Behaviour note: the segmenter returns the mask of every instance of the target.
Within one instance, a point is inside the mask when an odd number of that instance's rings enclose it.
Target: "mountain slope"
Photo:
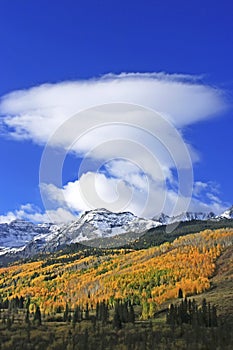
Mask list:
[[[230,207],[230,208],[225,211],[219,216],[220,218],[233,219],[233,206]]]
[[[101,238],[103,239],[132,232],[139,235],[143,232],[151,228],[154,228],[162,224],[156,221],[137,217],[129,212],[117,213],[113,213],[105,209],[98,209],[86,212],[80,217],[80,219],[66,226],[55,236],[46,243],[44,250],[54,250],[62,246],[80,242],[87,243],[91,240]]]
[[[210,279],[210,289],[199,295],[194,298],[200,303],[204,297],[212,304],[216,305],[218,312],[218,316],[226,322],[233,324],[233,245],[227,247],[216,261],[216,267],[215,271],[213,275]]]
[[[33,239],[36,234],[41,233],[41,232],[46,233],[48,232],[47,227],[39,227],[30,222],[25,221],[21,220],[15,220],[8,224],[0,224],[0,247],[20,247],[24,245]]]
[[[98,238],[105,238],[131,233],[139,235],[151,228],[161,225],[161,223],[149,219],[139,218],[129,212],[117,213],[113,213],[105,209],[98,209],[86,212],[79,218],[75,221],[69,224],[64,224],[59,226],[51,224],[42,224],[36,225],[32,223],[23,221],[15,221],[9,224],[3,224],[0,233],[0,255],[12,254],[19,258],[23,258],[28,257],[40,252],[54,251],[66,245],[79,242],[86,242]]]
[[[16,254],[19,252],[23,252],[25,248],[31,244],[31,242],[38,242],[41,240],[45,241],[52,238],[60,229],[60,227],[54,224],[39,224],[37,225],[31,222],[26,221],[22,220],[15,220],[8,224],[4,223],[5,224],[0,224],[0,256],[8,253],[12,253]]]
[[[62,254],[54,260],[52,253],[44,259],[33,262],[17,264],[0,269],[0,276],[1,294],[4,299],[9,295],[13,296],[31,296],[32,301],[39,304],[45,312],[51,312],[60,305],[64,308],[66,300],[72,300],[72,305],[79,304],[85,306],[87,302],[95,306],[98,300],[108,300],[110,304],[116,299],[129,298],[134,304],[155,303],[158,309],[165,301],[176,297],[180,287],[186,295],[199,294],[211,287],[210,279],[214,274],[216,267],[215,263],[218,257],[222,255],[227,248],[233,245],[233,229],[223,229],[213,231],[208,230],[195,234],[191,234],[177,239],[172,243],[165,243],[160,246],[138,251],[126,250],[116,250],[100,251],[97,255],[94,248],[93,254],[86,255],[85,250],[71,254]]]
[[[205,212],[189,212],[189,211],[178,214],[180,215],[173,216],[171,217],[163,213],[155,217],[152,219],[158,221],[164,225],[171,224],[177,222],[182,222],[196,220],[214,220],[229,219],[233,219],[233,206],[232,206],[219,215],[216,215],[212,212],[207,213]]]
[[[185,212],[178,215],[171,217],[163,213],[162,213],[158,216],[156,216],[152,219],[156,220],[165,225],[170,224],[177,222],[182,222],[196,220],[204,220],[215,219],[216,217],[214,213],[212,212],[207,213],[203,212]]]
[[[30,242],[37,237],[38,240],[41,237],[49,237],[57,232],[61,228],[57,225],[49,223],[41,224],[36,224],[23,220],[15,220],[8,224],[4,223],[5,224],[0,224],[0,248],[15,248],[15,250],[26,245]]]
[[[64,224],[59,226],[52,224],[35,224],[21,220],[14,221],[9,224],[0,224],[0,256],[5,256],[10,254],[12,258],[23,258],[32,256],[40,252],[52,252],[61,248],[67,245],[80,242],[88,245],[105,247],[116,246],[124,246],[134,241],[138,242],[139,248],[143,239],[145,246],[158,244],[168,240],[172,240],[177,234],[177,229],[167,238],[167,229],[163,229],[161,225],[167,225],[172,228],[172,223],[179,222],[178,230],[178,234],[183,234],[180,231],[181,226],[183,227],[185,222],[193,226],[190,232],[196,232],[201,229],[207,227],[214,228],[231,226],[231,219],[233,215],[233,206],[219,216],[215,216],[212,212],[208,214],[204,213],[187,212],[171,218],[164,214],[152,220],[143,218],[139,218],[129,212],[117,213],[113,213],[105,209],[97,209],[83,213],[83,215],[75,221],[69,224]],[[161,227],[163,237],[157,239],[160,232],[159,227]]]

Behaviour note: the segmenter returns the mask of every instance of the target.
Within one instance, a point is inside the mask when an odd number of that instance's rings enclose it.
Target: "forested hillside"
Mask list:
[[[207,230],[196,234],[192,234],[181,237],[170,243],[165,243],[157,247],[137,251],[129,250],[106,250],[95,255],[85,256],[85,251],[64,255],[54,258],[49,256],[44,260],[15,265],[0,269],[0,284],[1,300],[10,299],[17,297],[30,298],[31,302],[31,311],[35,310],[35,305],[39,305],[43,313],[53,313],[59,308],[64,309],[67,302],[72,310],[77,305],[84,308],[87,303],[95,309],[97,302],[105,300],[112,306],[117,299],[128,300],[133,304],[142,306],[142,318],[146,319],[154,313],[164,301],[176,297],[179,289],[181,288],[185,296],[194,295],[206,290],[210,287],[210,278],[214,273],[216,260],[221,254],[233,241],[233,229],[221,229],[216,231]]]
[[[129,249],[112,249],[86,248],[73,246],[62,253],[50,254],[38,260],[22,262],[0,269],[0,350],[20,349],[39,350],[79,350],[118,349],[127,350],[156,349],[166,350],[181,349],[231,349],[232,341],[232,265],[233,228],[213,230],[207,230],[179,237],[172,242],[166,242],[158,246],[140,250]]]

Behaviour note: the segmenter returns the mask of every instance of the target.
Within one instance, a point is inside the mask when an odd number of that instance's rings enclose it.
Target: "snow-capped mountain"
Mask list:
[[[36,225],[29,222],[18,220],[8,224],[2,224],[2,229],[0,235],[0,255],[3,255],[7,253],[19,253],[23,256],[29,256],[42,251],[53,251],[64,245],[68,245],[74,243],[87,241],[92,239],[109,237],[130,232],[139,233],[162,224],[154,220],[139,218],[129,212],[117,213],[113,213],[105,209],[97,209],[91,211],[85,212],[82,216],[72,223],[58,226],[53,224],[40,224]]]
[[[73,222],[69,225],[63,226],[59,233],[46,243],[45,250],[53,250],[62,245],[87,241],[92,239],[109,237],[130,232],[138,233],[143,232],[151,228],[161,225],[159,222],[149,219],[139,218],[129,212],[115,213],[109,211],[105,209],[98,209],[86,212],[78,220]]]
[[[83,243],[100,238],[106,238],[121,235],[134,233],[139,235],[148,230],[155,227],[181,221],[202,220],[216,220],[233,219],[233,206],[219,216],[215,216],[214,213],[190,212],[186,212],[176,216],[170,217],[162,213],[159,216],[152,219],[139,218],[129,212],[115,213],[109,211],[105,209],[97,209],[83,213],[81,217],[69,224],[57,225],[49,223],[45,224],[34,224],[30,222],[19,220],[12,221],[10,224],[0,224],[0,256],[4,256],[8,253],[17,254],[17,257],[26,257],[31,256],[39,252],[54,251],[63,246],[79,242]]]
[[[20,247],[31,241],[38,233],[47,233],[48,231],[48,225],[36,225],[30,222],[29,222],[22,220],[15,220],[8,224],[6,223],[0,224],[0,247]]]
[[[231,206],[231,207],[222,213],[219,217],[220,218],[233,219],[233,206]]]
[[[161,214],[152,218],[154,220],[159,222],[163,225],[165,225],[169,223],[170,223],[171,218],[167,215],[163,213],[161,213]]]
[[[175,216],[173,216],[171,217],[163,213],[161,213],[158,217],[154,217],[153,220],[159,221],[161,224],[165,225],[170,224],[176,222],[181,222],[195,220],[204,220],[215,219],[216,217],[214,213],[212,212],[208,213],[200,212],[185,212]]]
[[[23,220],[14,220],[8,224],[4,223],[0,224],[0,256],[8,252],[16,252],[21,251],[31,242],[37,237],[49,237],[53,234],[59,230],[59,226],[50,223],[44,224],[37,224]]]

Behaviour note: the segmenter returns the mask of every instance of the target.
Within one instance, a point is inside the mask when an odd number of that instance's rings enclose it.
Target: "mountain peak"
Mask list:
[[[79,218],[71,223],[62,225],[46,224],[36,224],[23,220],[16,219],[9,224],[0,224],[0,255],[6,254],[6,250],[11,251],[19,250],[26,256],[30,256],[41,251],[54,251],[65,245],[69,245],[73,243],[88,241],[92,241],[101,238],[108,238],[124,234],[132,234],[136,237],[142,234],[146,231],[157,226],[171,224],[175,222],[198,220],[216,220],[233,219],[233,205],[220,216],[215,216],[215,213],[191,212],[185,212],[175,216],[171,217],[163,213],[152,219],[139,218],[130,212],[122,212],[114,213],[105,208],[100,208],[84,212]]]
[[[196,212],[186,211],[188,212],[183,212],[178,215],[173,216],[171,217],[166,214],[162,213],[158,216],[154,217],[153,220],[156,220],[165,225],[167,224],[171,224],[171,223],[183,221],[200,220],[204,220],[213,219],[215,218],[215,214],[212,212],[207,213],[203,212]]]
[[[220,217],[228,219],[233,219],[233,205],[230,207],[221,214]]]
[[[65,226],[56,237],[55,235],[51,241],[52,242],[48,242],[48,250],[51,246],[54,248],[63,245],[91,240],[98,238],[102,238],[111,237],[131,232],[138,234],[161,224],[157,222],[149,219],[138,218],[133,214],[129,212],[124,212],[114,213],[104,208],[99,208],[90,211],[84,212],[82,216],[78,219],[70,224]]]

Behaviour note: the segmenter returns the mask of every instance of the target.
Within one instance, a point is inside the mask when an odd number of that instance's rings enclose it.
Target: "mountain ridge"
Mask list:
[[[113,237],[121,237],[129,235],[136,238],[148,231],[162,225],[169,225],[178,222],[210,220],[214,221],[229,220],[233,219],[233,206],[217,216],[213,213],[193,212],[186,212],[176,216],[170,217],[162,212],[159,216],[150,219],[140,218],[129,212],[124,212],[114,213],[104,208],[96,209],[84,212],[78,219],[68,224],[57,225],[52,223],[37,224],[27,221],[17,219],[8,224],[4,223],[0,225],[0,256],[8,254],[17,254],[25,256],[35,255],[36,253],[49,251],[50,252],[55,251],[66,245],[77,243],[97,242],[99,239],[104,240]]]

